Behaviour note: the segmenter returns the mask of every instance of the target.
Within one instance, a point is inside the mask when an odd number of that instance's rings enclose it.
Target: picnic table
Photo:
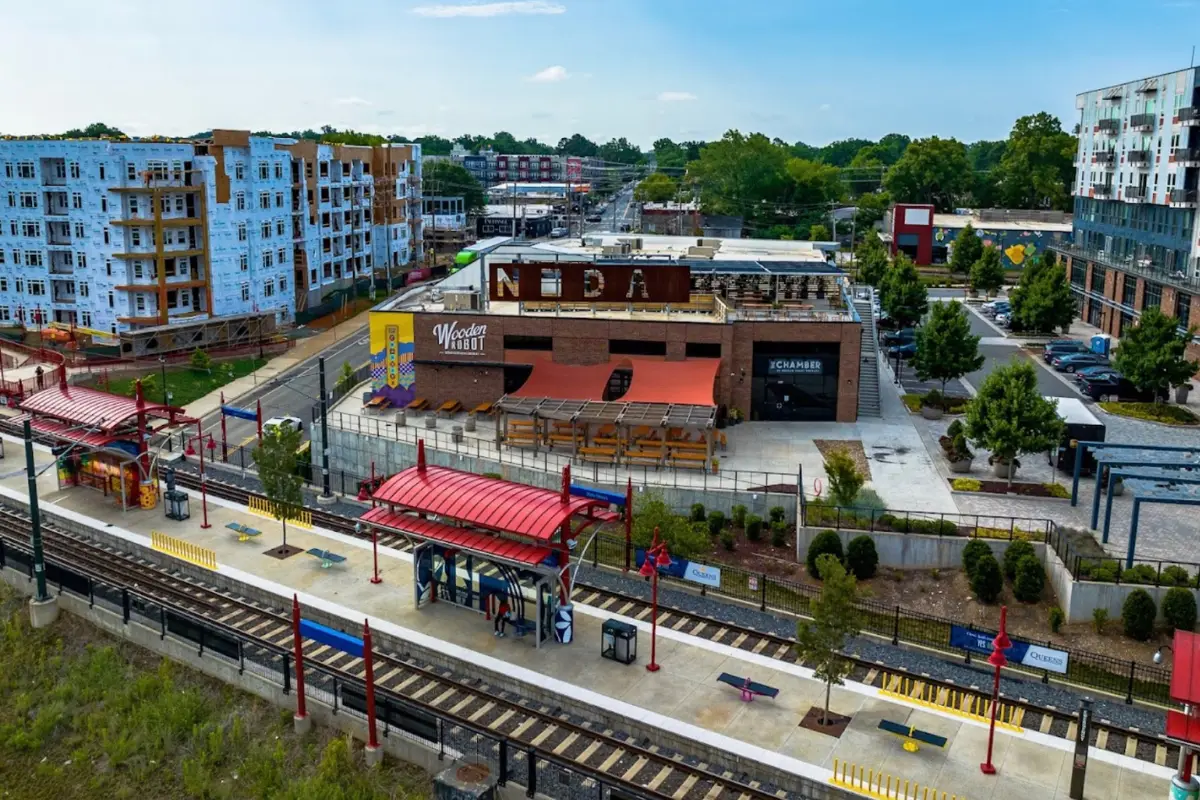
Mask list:
[[[257,529],[251,528],[241,523],[235,521],[227,523],[225,527],[238,533],[238,542],[244,542],[261,535],[261,531]]]
[[[333,564],[346,562],[346,557],[325,549],[314,547],[306,551],[308,555],[321,559],[321,568],[326,569],[330,568]]]
[[[775,687],[753,681],[748,677],[737,676],[727,673],[722,673],[717,680],[740,690],[743,702],[751,702],[754,696],[762,696],[774,699],[778,696],[779,690]]]

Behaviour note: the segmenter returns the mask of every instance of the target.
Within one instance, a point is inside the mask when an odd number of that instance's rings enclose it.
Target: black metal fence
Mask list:
[[[808,527],[871,532],[888,532],[1010,540],[1023,539],[1038,542],[1047,541],[1056,526],[1052,520],[1040,518],[1019,518],[1002,516],[912,511],[834,506],[810,501],[801,506],[803,525]]]
[[[1134,585],[1196,588],[1200,587],[1200,563],[1165,560],[1134,559],[1132,567],[1126,567],[1126,561],[1107,556],[1085,555],[1072,540],[1073,531],[1060,526],[1055,528],[1046,541],[1053,549],[1075,580]],[[1091,537],[1090,532],[1080,532],[1076,535]]]

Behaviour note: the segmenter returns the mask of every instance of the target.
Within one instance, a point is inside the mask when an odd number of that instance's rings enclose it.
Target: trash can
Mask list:
[[[602,657],[625,664],[629,664],[636,660],[637,640],[637,630],[636,626],[613,619],[609,619],[602,624]]]

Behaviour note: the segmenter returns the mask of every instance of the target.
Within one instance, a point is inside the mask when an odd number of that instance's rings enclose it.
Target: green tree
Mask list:
[[[844,449],[838,448],[830,452],[824,459],[824,466],[829,482],[830,497],[836,505],[844,507],[851,506],[865,482],[865,477],[857,468],[854,461]]]
[[[563,137],[559,142],[555,149],[558,154],[579,157],[594,157],[599,155],[599,146],[594,142],[578,133],[574,133],[569,138]]]
[[[936,136],[911,142],[900,159],[888,170],[884,180],[884,185],[895,201],[906,203],[931,203],[940,212],[949,212],[957,205],[960,199],[968,195],[974,184],[974,175],[963,144],[953,139],[943,139]]]
[[[89,125],[82,129],[76,128],[70,129],[61,134],[65,138],[79,139],[86,138],[105,138],[120,139],[127,138],[126,134],[118,128],[113,127],[101,122],[96,122]]]
[[[1047,257],[1039,257],[1031,260],[1022,271],[1018,285],[1011,294],[1013,328],[1020,331],[1039,333],[1050,333],[1057,328],[1068,329],[1075,313],[1075,306],[1064,267],[1056,263],[1052,254]]]
[[[666,542],[672,557],[686,559],[708,552],[711,546],[704,518],[694,524],[685,517],[674,513],[659,492],[646,491],[638,495],[636,501],[632,537],[634,544],[642,548],[651,545],[655,528],[659,530],[660,539]]]
[[[873,147],[874,143],[869,140],[858,138],[853,138],[831,142],[818,150],[817,160],[835,167],[848,167],[859,152],[865,148]]]
[[[1182,334],[1178,329],[1176,319],[1163,314],[1159,308],[1151,307],[1143,310],[1137,325],[1133,329],[1123,333],[1113,361],[1115,368],[1138,388],[1165,394],[1169,387],[1186,384],[1200,368],[1200,362],[1186,359],[1186,347],[1198,330],[1194,326]]]
[[[976,396],[968,404],[966,410],[966,432],[969,438],[991,452],[993,458],[1009,463],[1023,453],[1045,453],[1060,443],[1063,423],[1058,415],[1055,402],[1045,399],[1037,383],[1036,369],[1030,361],[1015,360],[995,370],[985,379]],[[1006,471],[1010,487],[1013,469]]]
[[[1122,609],[1122,620],[1125,634],[1131,638],[1140,641],[1147,641],[1153,634],[1155,621],[1157,614],[1157,608],[1153,598],[1145,589],[1136,589],[1127,596]]]
[[[979,258],[970,268],[970,280],[971,288],[977,292],[982,291],[987,296],[999,290],[1004,285],[1005,272],[999,251],[995,246],[984,246]]]
[[[302,477],[296,473],[297,451],[301,445],[301,432],[286,422],[263,434],[262,440],[252,453],[259,480],[276,516],[282,523],[283,538],[282,545],[286,549],[286,520],[297,518],[303,506]]]
[[[688,160],[686,148],[668,138],[662,138],[653,142],[653,151],[657,168],[661,170],[668,169],[685,169]]]
[[[679,189],[678,183],[666,173],[656,172],[639,182],[634,192],[634,199],[640,202],[653,202],[660,203],[676,199]]]
[[[606,161],[621,164],[633,165],[645,162],[645,156],[640,149],[631,143],[624,137],[611,140],[599,147],[599,156]]]
[[[856,208],[854,222],[860,236],[874,233],[872,229],[875,224],[882,220],[891,203],[891,199],[888,193],[883,191],[867,192],[858,196],[855,201]]]
[[[848,572],[834,555],[825,554],[816,559],[822,582],[821,594],[811,601],[809,609],[812,621],[801,620],[797,626],[797,652],[801,661],[814,670],[814,677],[826,683],[826,694],[821,724],[828,724],[831,689],[834,684],[840,685],[854,666],[842,653],[851,638],[859,634],[859,615],[857,610],[858,592],[856,577]]]
[[[190,358],[190,365],[193,370],[205,372],[210,371],[212,363],[211,357],[202,349],[197,348],[192,354]]]
[[[882,281],[889,267],[889,259],[885,247],[874,232],[870,231],[860,247],[855,252],[855,259],[859,280],[877,288],[881,288]]]
[[[980,601],[986,603],[993,603],[999,596],[1003,589],[1003,577],[1000,566],[993,554],[989,552],[980,556],[970,577],[970,585],[973,592]]]
[[[973,266],[983,253],[983,243],[971,223],[967,223],[954,239],[952,245],[949,266],[951,272],[968,276]]]
[[[689,164],[688,175],[700,191],[704,210],[708,213],[742,216],[747,223],[758,224],[764,221],[773,221],[775,207],[768,204],[784,202],[794,181],[787,172],[789,156],[786,149],[775,144],[761,134],[744,135],[736,130],[730,130],[721,140],[707,144],[700,153],[699,159]]]
[[[448,161],[435,161],[424,166],[422,181],[422,188],[425,196],[436,196],[463,197],[465,207],[468,213],[478,213],[483,211],[486,205],[486,196],[483,188],[472,174],[462,166]]]
[[[1197,605],[1195,597],[1191,589],[1177,586],[1169,589],[1162,600],[1161,609],[1164,618],[1170,631],[1181,630],[1190,632],[1194,631],[1197,620]]]
[[[831,234],[827,226],[820,223],[810,225],[809,236],[809,241],[831,241]]]
[[[344,361],[336,384],[339,391],[345,392],[349,392],[356,383],[356,377],[354,368],[348,361]]]
[[[453,147],[453,142],[443,137],[435,135],[426,135],[428,136],[419,137],[414,141],[422,146],[422,155],[449,155]]]
[[[912,362],[919,380],[939,380],[943,396],[947,382],[980,369],[986,359],[977,352],[981,336],[972,335],[968,313],[962,305],[955,301],[934,303],[929,318],[915,333],[916,350]]]
[[[1010,134],[997,168],[996,184],[1000,203],[1006,208],[1050,208],[1066,211],[1071,210],[1072,203],[1071,190],[1075,177],[1076,138],[1063,130],[1059,119],[1045,111],[1018,118]]]
[[[882,309],[886,311],[892,320],[902,327],[912,326],[919,322],[928,310],[928,302],[927,289],[921,282],[914,264],[904,253],[898,253],[892,265],[885,273],[880,288]]]
[[[1016,565],[1013,587],[1013,595],[1022,602],[1033,603],[1040,600],[1045,584],[1045,572],[1041,562],[1035,555],[1025,555]]]
[[[831,201],[841,199],[845,191],[841,170],[826,164],[795,158],[786,161],[786,175],[791,181],[789,202],[798,205],[826,204]]]

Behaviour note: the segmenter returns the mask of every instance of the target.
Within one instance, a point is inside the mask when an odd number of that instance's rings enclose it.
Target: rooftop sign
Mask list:
[[[687,303],[690,299],[690,270],[688,266],[673,264],[619,264],[546,262],[524,263],[493,263],[489,265],[489,296],[492,301],[601,302],[622,303]]]

